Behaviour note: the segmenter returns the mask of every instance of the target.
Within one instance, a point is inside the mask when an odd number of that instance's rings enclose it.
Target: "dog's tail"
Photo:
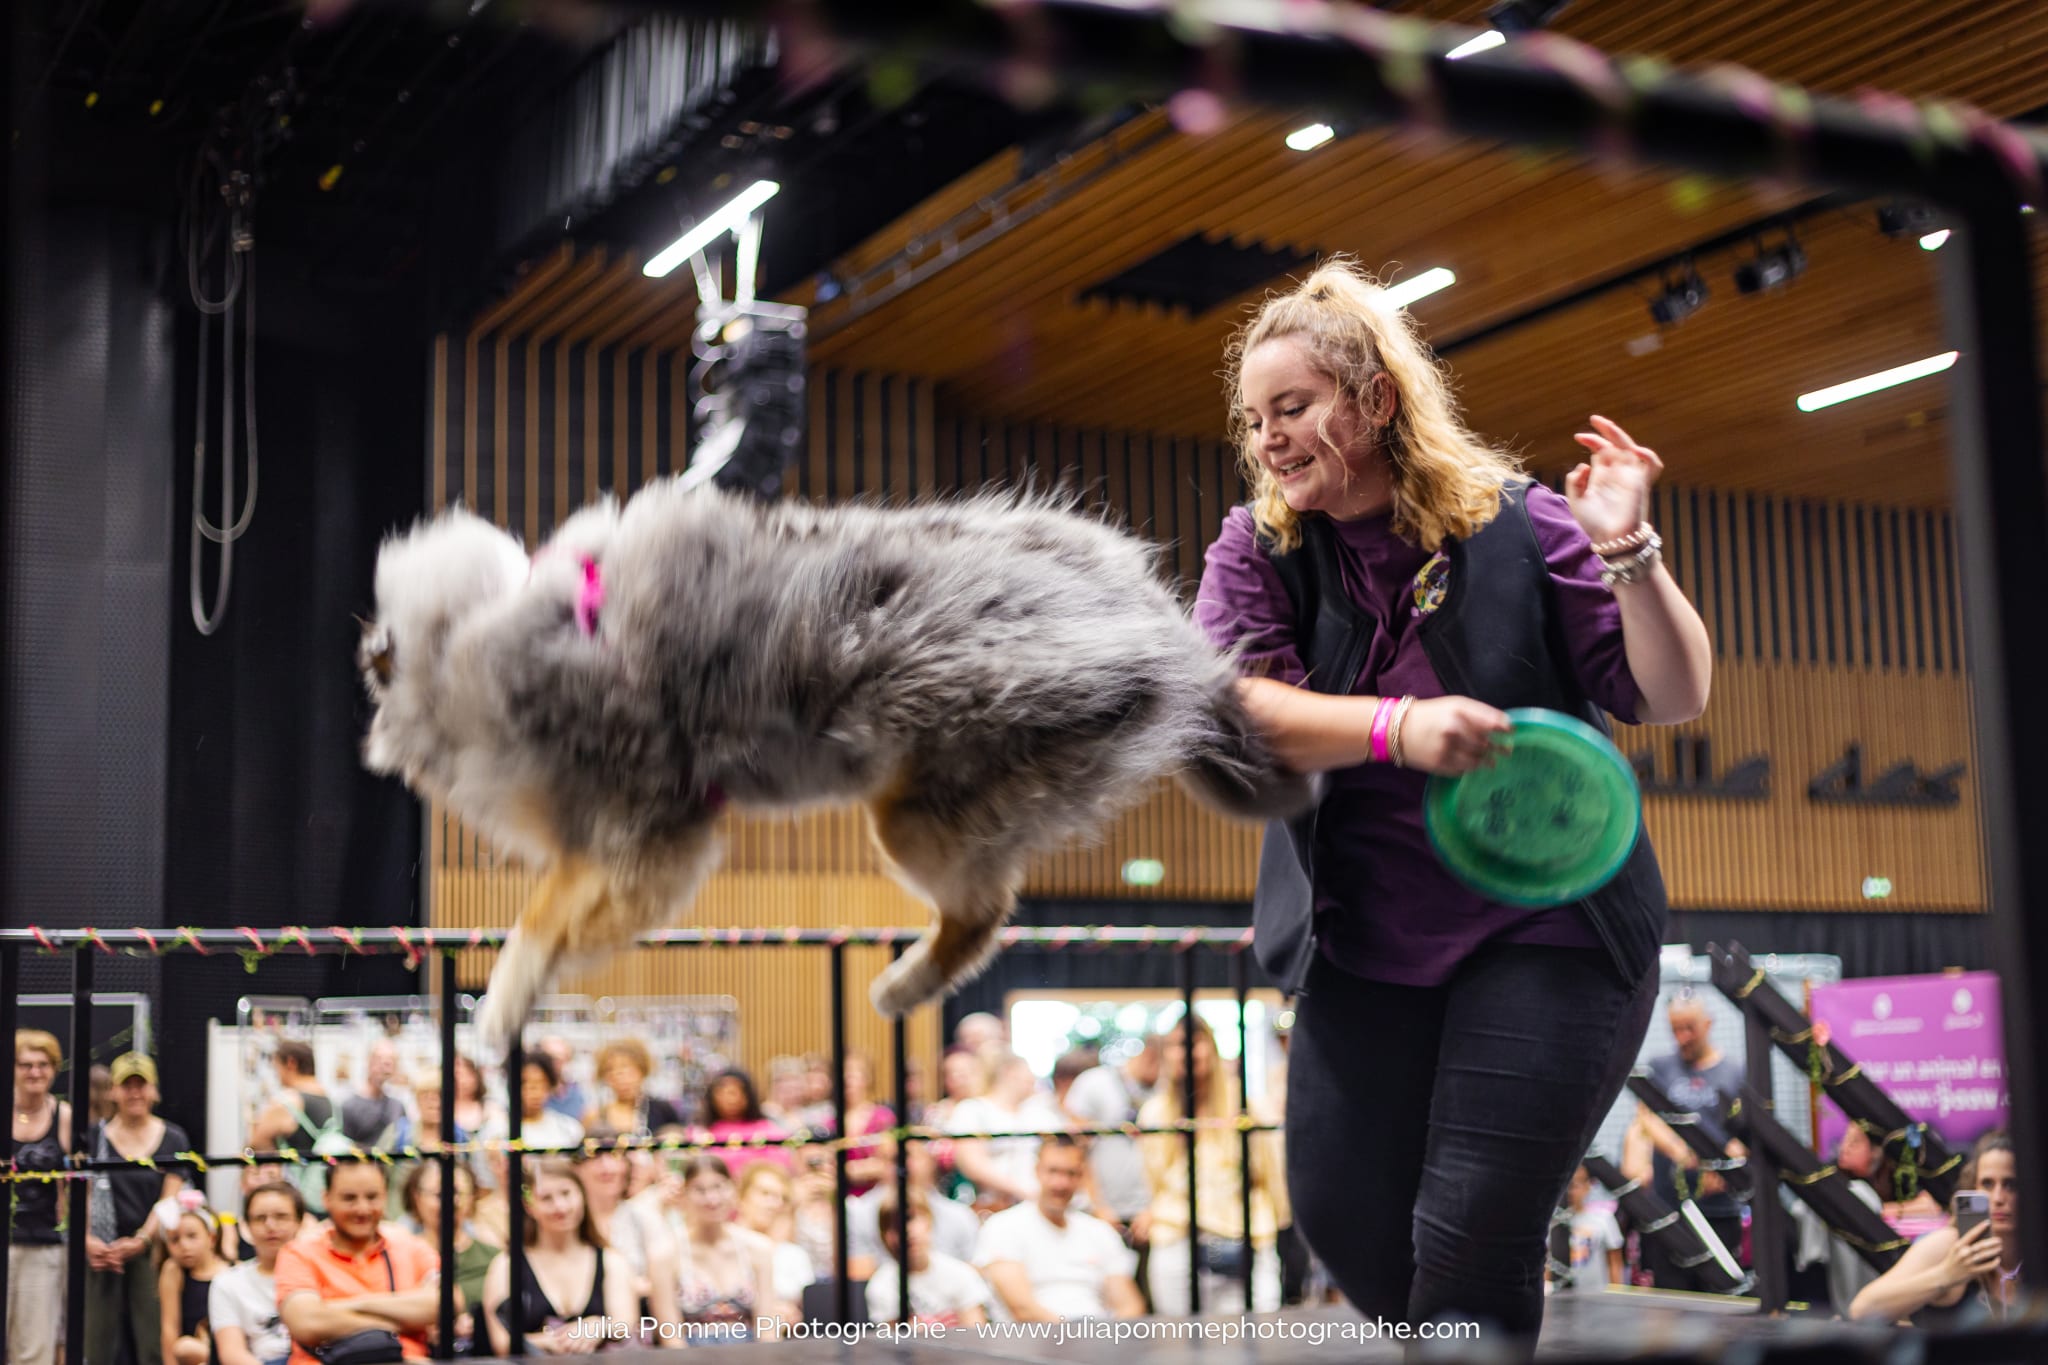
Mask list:
[[[1318,776],[1297,774],[1282,765],[1266,740],[1256,730],[1232,687],[1227,685],[1213,693],[1208,704],[1208,735],[1179,776],[1182,785],[1197,799],[1227,815],[1246,820],[1288,819],[1307,810],[1320,799],[1323,784]]]

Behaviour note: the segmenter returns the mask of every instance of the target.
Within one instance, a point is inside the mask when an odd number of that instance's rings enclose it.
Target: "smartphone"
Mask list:
[[[1973,1228],[1988,1220],[1988,1195],[1980,1191],[1959,1191],[1953,1196],[1952,1207],[1958,1235],[1968,1235]]]

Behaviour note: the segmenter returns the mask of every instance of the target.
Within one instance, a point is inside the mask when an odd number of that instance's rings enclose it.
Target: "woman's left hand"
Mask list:
[[[1565,493],[1570,509],[1595,545],[1630,535],[1646,518],[1649,491],[1664,466],[1654,451],[1636,444],[1620,426],[1597,414],[1590,419],[1596,431],[1576,433],[1575,439],[1589,451],[1589,461],[1574,468],[1565,481]]]

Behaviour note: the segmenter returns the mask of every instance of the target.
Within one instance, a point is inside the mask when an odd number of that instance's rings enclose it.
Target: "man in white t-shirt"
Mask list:
[[[909,1194],[908,1237],[909,1294],[913,1321],[927,1326],[970,1327],[986,1325],[991,1292],[988,1284],[970,1264],[932,1249],[933,1226],[927,1196],[914,1190]],[[882,1219],[881,1241],[885,1252],[867,1283],[866,1300],[871,1321],[879,1323],[898,1321],[902,1278],[896,1224],[895,1190],[885,1187],[876,1208]]]
[[[937,1164],[928,1142],[911,1142],[907,1149],[908,1186],[914,1200],[922,1195],[931,1221],[931,1244],[935,1253],[971,1264],[982,1223],[971,1208],[937,1192]],[[885,1140],[878,1145],[878,1154],[891,1166],[882,1183],[867,1193],[848,1199],[849,1274],[855,1279],[869,1279],[884,1253],[878,1212],[885,1195],[894,1206],[894,1143]]]
[[[1069,1208],[1085,1177],[1085,1157],[1074,1138],[1059,1134],[1040,1143],[1035,1173],[1036,1198],[994,1215],[983,1226],[975,1260],[996,1292],[998,1305],[1015,1321],[1048,1321],[1097,1317],[1135,1318],[1144,1314],[1143,1300],[1135,1280],[1136,1256],[1106,1222]]]
[[[1066,1129],[1071,1126],[1051,1100],[1039,1092],[1029,1061],[1007,1053],[994,1063],[992,1084],[986,1095],[961,1101],[954,1107],[947,1131],[956,1134],[1025,1134]],[[1032,1200],[1037,1192],[1034,1173],[1039,1144],[1037,1137],[997,1137],[961,1140],[953,1146],[958,1171],[975,1186],[977,1205],[1003,1207]]]

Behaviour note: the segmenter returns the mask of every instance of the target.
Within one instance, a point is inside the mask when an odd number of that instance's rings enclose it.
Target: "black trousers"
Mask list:
[[[1496,1331],[1533,1338],[1542,1323],[1544,1250],[1550,1216],[1637,1058],[1657,996],[1657,972],[1628,988],[1602,950],[1499,944],[1475,955],[1443,986],[1420,989],[1363,981],[1319,960],[1298,1003],[1290,1050],[1286,1121],[1289,1188],[1297,1225],[1342,1291],[1363,1314],[1392,1322],[1470,1319]]]

